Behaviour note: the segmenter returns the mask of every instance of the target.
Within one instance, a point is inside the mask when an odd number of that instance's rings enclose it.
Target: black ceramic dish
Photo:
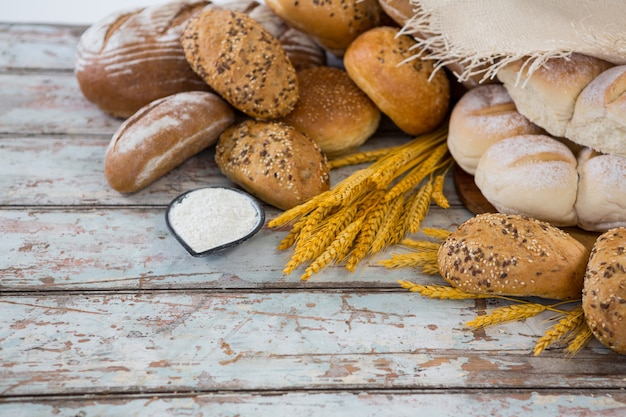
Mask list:
[[[166,224],[169,230],[176,239],[185,249],[189,254],[195,257],[201,257],[239,245],[252,237],[263,227],[265,220],[265,213],[263,208],[259,202],[252,196],[245,192],[235,188],[219,186],[213,187],[205,187],[191,190],[180,195],[171,201],[166,210],[165,216]],[[245,235],[234,240],[200,252],[195,251],[178,233],[170,221],[170,212],[173,207],[191,194],[198,191],[207,188],[224,189],[230,191],[235,192],[246,198],[254,208],[257,214],[257,222],[250,232]]]

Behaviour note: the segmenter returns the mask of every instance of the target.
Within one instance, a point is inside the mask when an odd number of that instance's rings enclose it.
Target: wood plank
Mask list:
[[[1,297],[0,340],[2,355],[0,396],[106,393],[144,393],[237,390],[360,389],[585,389],[594,388],[603,390],[623,388],[626,365],[620,356],[594,343],[572,360],[557,350],[534,358],[531,351],[545,324],[541,319],[503,325],[477,332],[468,331],[463,324],[477,313],[477,305],[473,300],[445,301],[426,299],[407,292],[320,292],[303,290],[277,293],[138,292],[125,294],[89,293],[7,296]]]
[[[333,416],[392,417],[479,416],[512,417],[540,415],[544,417],[617,417],[626,414],[626,394],[620,391],[598,392],[587,390],[565,391],[547,390],[543,391],[482,391],[463,393],[446,391],[436,392],[391,391],[385,392],[294,392],[226,393],[168,396],[145,396],[137,398],[128,398],[110,395],[90,398],[48,399],[39,398],[5,403],[0,398],[0,414],[15,417],[25,417],[58,415],[116,417],[175,416],[237,416],[310,417],[322,415]]]
[[[418,273],[409,269],[389,270],[376,264],[378,260],[391,255],[383,253],[363,262],[353,274],[341,266],[330,267],[317,274],[306,284],[300,281],[303,268],[283,277],[282,270],[291,253],[275,249],[287,232],[264,229],[257,235],[240,246],[202,258],[192,258],[167,231],[164,216],[164,207],[122,209],[100,208],[79,210],[73,209],[0,209],[0,229],[3,235],[0,246],[0,291],[104,289],[133,290],[155,288],[271,288],[314,286],[351,287],[372,286],[397,287],[396,280],[418,277]],[[435,227],[452,228],[469,216],[463,208],[444,210],[433,208],[424,225]],[[427,277],[429,283],[442,281],[437,277]],[[267,219],[271,219],[278,211],[269,211]]]

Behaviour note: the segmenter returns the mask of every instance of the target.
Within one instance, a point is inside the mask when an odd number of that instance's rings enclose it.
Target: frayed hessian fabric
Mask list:
[[[495,78],[499,68],[519,59],[526,59],[519,76],[529,76],[549,59],[559,57],[567,57],[574,52],[589,55],[617,64],[626,64],[626,6],[626,1],[620,0],[447,0],[410,0],[415,10],[415,16],[407,22],[402,32],[417,37],[419,47],[427,49],[427,58],[436,60],[439,68],[444,66],[458,68],[455,75],[460,82],[477,77],[482,81]]]

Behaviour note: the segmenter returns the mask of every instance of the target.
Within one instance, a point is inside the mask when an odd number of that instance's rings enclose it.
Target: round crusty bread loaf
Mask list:
[[[372,100],[382,112],[388,116],[401,130],[411,135],[418,135],[434,130],[446,117],[450,101],[450,84],[444,71],[434,72],[433,62],[414,58],[416,51],[412,49],[416,44],[414,39],[405,35],[401,35],[398,28],[386,27],[381,26],[370,30],[360,35],[347,49],[344,58],[344,65],[350,77]]]
[[[492,145],[479,160],[474,179],[477,186],[488,201],[501,213],[518,214],[529,216],[559,226],[573,226],[577,224],[577,218],[574,206],[576,199],[578,178],[576,158],[569,148],[558,140],[545,135],[521,135],[504,139]]]
[[[593,334],[602,344],[619,353],[626,354],[626,327],[624,323],[626,316],[626,228],[616,228],[608,231],[599,236],[590,255],[585,276],[582,300],[582,305],[586,321]]]
[[[573,141],[582,145],[604,153],[617,155],[626,156],[626,93],[626,64],[606,70],[587,85],[578,98],[571,121],[568,126],[566,136]]]
[[[480,158],[487,149],[495,143],[508,137],[529,134],[542,134],[543,130],[531,122],[517,111],[515,105],[505,87],[500,84],[488,84],[470,90],[462,96],[451,112],[447,142],[449,150],[458,165],[467,173],[474,174]]]
[[[523,67],[525,60],[518,60],[502,68],[497,75],[498,79],[503,82],[516,105],[519,112],[552,135],[558,137],[566,136],[566,130],[574,112],[574,106],[581,91],[593,80],[604,71],[613,65],[597,58],[574,53],[568,58],[555,58],[550,60],[527,77],[528,69]]]
[[[192,68],[218,93],[236,108],[249,116],[260,119],[272,119],[284,116],[292,110],[298,98],[298,88],[296,71],[278,40],[255,19],[239,11],[206,8],[189,21],[182,38],[185,55]]]
[[[450,285],[471,293],[529,297],[534,296],[553,299],[577,299],[581,297],[583,282],[589,251],[578,241],[563,231],[547,223],[523,216],[498,213],[479,214],[465,222],[449,235],[440,247],[438,253],[438,264],[441,275]]]
[[[324,66],[301,71],[298,75],[300,94],[294,110],[281,120],[291,125],[314,140],[328,157],[333,157],[354,150],[372,136],[378,127],[381,117],[380,111],[376,106],[356,85],[350,78],[345,71],[339,68]]]
[[[269,121],[246,120],[227,129],[221,134],[216,147],[215,159],[218,166],[225,176],[261,200],[280,209],[287,210],[330,188],[330,175],[326,157],[317,144],[311,139],[293,127],[283,122]]]
[[[80,88],[84,96],[110,115],[123,118],[129,117],[142,107],[157,99],[183,91],[202,90],[207,91],[211,88],[191,69],[185,58],[180,41],[180,37],[189,18],[203,8],[212,3],[209,1],[192,1],[188,2],[171,2],[150,7],[114,13],[104,18],[87,29],[82,35],[77,45],[75,73]]]
[[[343,56],[344,51],[359,34],[379,25],[382,11],[377,0],[354,0],[328,1],[306,0],[266,0],[267,6],[293,27],[307,34],[315,41],[331,53],[338,57]]]
[[[603,232],[616,227],[626,227],[626,157],[614,155],[599,154],[588,148],[578,154],[578,172],[579,176],[578,191],[575,207],[578,218],[578,226],[586,230]]]
[[[104,169],[106,178],[112,188],[123,193],[129,193],[137,191],[152,183],[195,154],[214,144],[223,130],[234,122],[235,116],[232,107],[213,92],[184,92],[153,101],[122,123],[112,138],[105,156]]]

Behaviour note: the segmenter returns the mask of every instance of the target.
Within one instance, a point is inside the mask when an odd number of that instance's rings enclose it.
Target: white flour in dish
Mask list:
[[[259,213],[249,198],[235,191],[221,188],[204,188],[189,193],[180,201],[172,206],[168,214],[169,223],[179,236],[186,242],[188,246],[196,252],[202,252],[237,240],[245,236],[253,230],[259,221]]]

